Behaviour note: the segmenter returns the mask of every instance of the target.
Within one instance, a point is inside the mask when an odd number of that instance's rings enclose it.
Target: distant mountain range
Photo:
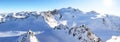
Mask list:
[[[0,41],[5,42],[9,42],[9,41],[13,42],[17,42],[15,41],[18,40],[19,36],[20,38],[22,34],[23,36],[26,31],[31,30],[34,32],[41,31],[39,32],[43,31],[42,33],[34,35],[35,36],[37,37],[35,38],[39,40],[37,41],[44,42],[107,42],[105,41],[109,39],[113,36],[120,36],[120,25],[119,27],[120,23],[120,17],[116,16],[108,15],[101,15],[98,13],[94,11],[86,12],[86,13],[82,11],[78,10],[80,9],[76,9],[69,7],[68,8],[56,9],[50,11],[46,11],[38,12],[37,11],[31,12],[20,12],[4,14],[1,13],[0,16]],[[21,32],[16,32],[16,31],[20,31]],[[20,34],[20,35],[16,35],[16,34]],[[3,37],[1,36],[6,35]],[[13,31],[11,32],[8,31]],[[24,30],[25,32],[23,32]],[[8,36],[9,34],[9,38]]]

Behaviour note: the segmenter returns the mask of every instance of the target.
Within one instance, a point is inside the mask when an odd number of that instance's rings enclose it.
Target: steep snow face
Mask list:
[[[37,40],[36,36],[34,36],[34,34],[30,29],[28,32],[22,35],[18,38],[17,42],[38,42],[38,38]]]
[[[97,13],[92,11],[87,13],[85,13],[81,11],[77,10],[79,9],[67,8],[63,9],[65,8],[58,10],[59,14],[61,14],[61,16],[60,20],[63,21],[61,20],[66,20],[67,22],[68,27],[70,27],[74,25],[72,24],[80,25],[85,24],[89,24],[91,22],[91,18],[94,17],[95,19],[98,14]],[[56,18],[56,17],[55,16],[55,18]],[[87,20],[87,21],[86,22],[86,20]]]
[[[119,20],[120,22],[120,17],[115,16],[117,17],[113,16],[107,15],[105,18],[106,23],[110,29],[118,31],[120,31],[120,27],[119,24],[120,26]]]
[[[111,36],[113,37],[105,42],[120,42],[120,36]]]
[[[56,21],[51,13],[52,12],[47,11],[49,12],[46,12],[42,13],[42,17],[43,16],[45,21],[47,22],[49,26],[53,28],[58,25],[57,21]]]

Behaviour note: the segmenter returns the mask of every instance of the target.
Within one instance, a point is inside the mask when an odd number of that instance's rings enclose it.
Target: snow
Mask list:
[[[0,22],[5,22],[5,20],[6,14],[0,14]]]
[[[18,38],[17,42],[39,42],[37,38],[35,37],[33,32],[32,32],[30,29],[27,33],[23,34]]]
[[[67,25],[67,21],[65,20],[61,21],[59,21],[60,24]]]
[[[87,26],[92,34],[88,39],[87,34],[88,36],[88,31],[87,31],[80,36],[82,36],[85,37],[81,39],[87,39],[85,40],[90,41],[89,38],[94,38],[96,39],[92,39],[96,41],[97,41],[99,37],[103,42],[106,42],[109,38],[110,40],[111,36],[116,35],[120,35],[120,17],[108,15],[103,15],[103,16],[98,13],[94,11],[87,12],[85,13],[77,9],[75,9],[70,7],[68,8],[64,8],[54,11],[45,11],[41,12],[37,11],[29,12],[23,12],[9,13],[6,15],[0,15],[0,41],[5,42],[10,42],[8,41],[15,42],[15,39],[19,38],[17,37],[25,33],[30,29],[35,32],[38,32],[33,36],[35,37],[29,36],[30,39],[34,41],[34,39],[38,38],[38,41],[43,42],[81,42],[79,41],[83,42],[77,38],[81,35],[75,37],[72,36],[72,34],[70,36],[68,32],[69,30],[70,29],[74,27],[74,28],[78,27],[83,24]],[[80,33],[79,32],[81,29],[78,29],[78,31],[77,30],[76,33]],[[72,33],[76,31],[74,31],[74,30],[73,29]],[[42,32],[39,31],[44,31]],[[82,30],[81,32],[83,32]]]
[[[82,42],[102,42],[101,39],[91,32],[90,29],[87,29],[89,28],[84,25],[82,25],[78,27],[74,27],[69,30],[69,34],[71,34],[77,38]]]
[[[57,21],[55,20],[51,13],[47,12],[46,11],[43,15],[45,22],[46,22],[50,25],[49,26],[53,28],[58,25]]]
[[[120,36],[111,36],[113,37],[105,42],[120,42]]]
[[[8,31],[4,32],[0,32],[0,37],[8,37],[15,36],[19,36],[27,32],[28,31]],[[43,31],[38,31],[33,33],[35,34],[35,35],[43,33]]]
[[[25,18],[27,16],[23,16],[15,15],[18,13],[13,13],[13,17],[18,18]]]
[[[3,17],[1,15],[0,18],[0,22],[2,22]]]

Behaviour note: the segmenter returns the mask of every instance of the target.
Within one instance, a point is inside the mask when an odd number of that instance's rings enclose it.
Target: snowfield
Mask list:
[[[20,12],[4,14],[0,13],[0,42],[23,42],[21,41],[26,42],[111,42],[115,41],[113,42],[118,42],[120,39],[119,40],[120,32],[120,17],[116,16],[109,15],[105,14],[107,15],[99,15],[101,14],[94,11],[86,12],[86,13],[82,11],[78,10],[80,9],[76,9],[69,7],[67,8],[57,9],[49,11],[37,12],[39,11],[29,12]],[[22,40],[25,37],[26,41]],[[32,30],[32,32],[28,31],[29,30]],[[28,32],[29,32],[31,33],[29,34]],[[34,32],[34,36],[33,34]],[[23,34],[24,36],[22,36]]]

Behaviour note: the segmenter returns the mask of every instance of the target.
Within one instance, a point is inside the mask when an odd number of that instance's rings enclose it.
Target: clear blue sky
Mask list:
[[[77,8],[81,10],[86,12],[91,11],[93,10],[103,14],[104,13],[112,14],[119,15],[120,11],[119,13],[120,9],[119,7],[120,7],[119,3],[120,5],[120,0],[0,0],[0,13],[8,12],[12,12],[27,11],[45,11],[50,10],[63,8],[70,7]]]

